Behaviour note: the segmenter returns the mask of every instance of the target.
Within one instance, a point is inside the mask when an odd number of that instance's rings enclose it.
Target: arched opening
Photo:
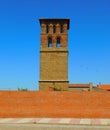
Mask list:
[[[53,29],[53,33],[56,33],[56,26],[54,24]]]
[[[61,47],[60,40],[59,36],[57,39],[56,47],[59,48]]]
[[[63,33],[63,25],[60,25],[60,33]]]
[[[46,25],[46,33],[49,33],[49,27],[50,26]]]
[[[51,48],[52,46],[52,38],[48,38],[48,47]]]

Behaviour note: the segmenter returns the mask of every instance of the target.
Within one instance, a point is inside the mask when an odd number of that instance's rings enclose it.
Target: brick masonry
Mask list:
[[[20,91],[0,91],[0,118],[9,117],[14,118],[23,117],[37,117],[35,118],[48,117],[52,118],[54,117],[61,118],[65,117],[66,118],[110,118],[110,93],[108,92],[73,92],[67,91],[63,92],[59,92],[51,91],[53,92],[45,91],[47,92],[39,91],[26,91],[28,92]]]
[[[39,89],[42,90],[49,90],[49,87],[55,87],[55,86],[59,88],[59,87],[63,89],[63,90],[67,90],[68,88],[68,36],[69,22],[68,24],[69,19],[40,19],[41,30],[40,41],[40,74]],[[51,38],[52,40],[52,47],[48,47],[48,39]],[[56,47],[57,42],[57,38],[60,38],[60,43],[61,47]],[[60,32],[61,25],[63,25],[63,33]],[[46,30],[46,26],[48,26],[48,28],[49,32],[47,34]],[[53,33],[53,29],[54,25],[56,29],[55,33]]]

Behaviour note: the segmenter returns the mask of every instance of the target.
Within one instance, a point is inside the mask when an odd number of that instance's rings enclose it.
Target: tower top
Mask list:
[[[68,18],[41,18],[39,19],[40,25],[45,23],[49,24],[47,23],[58,23],[65,24],[66,22],[67,26],[67,29],[69,29],[70,23],[70,19]]]

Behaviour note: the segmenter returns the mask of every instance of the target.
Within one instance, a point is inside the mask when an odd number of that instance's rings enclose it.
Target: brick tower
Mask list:
[[[39,89],[42,90],[49,90],[49,88],[55,87],[62,90],[68,90],[68,53],[68,35],[69,23],[69,19],[39,19],[41,28],[40,41],[40,74]]]

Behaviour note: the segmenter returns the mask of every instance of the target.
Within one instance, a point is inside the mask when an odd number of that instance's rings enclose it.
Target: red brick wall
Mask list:
[[[26,92],[18,91],[0,91],[0,117],[77,117],[88,118],[86,117],[93,118],[110,118],[110,92],[66,92],[42,92],[30,91]]]

